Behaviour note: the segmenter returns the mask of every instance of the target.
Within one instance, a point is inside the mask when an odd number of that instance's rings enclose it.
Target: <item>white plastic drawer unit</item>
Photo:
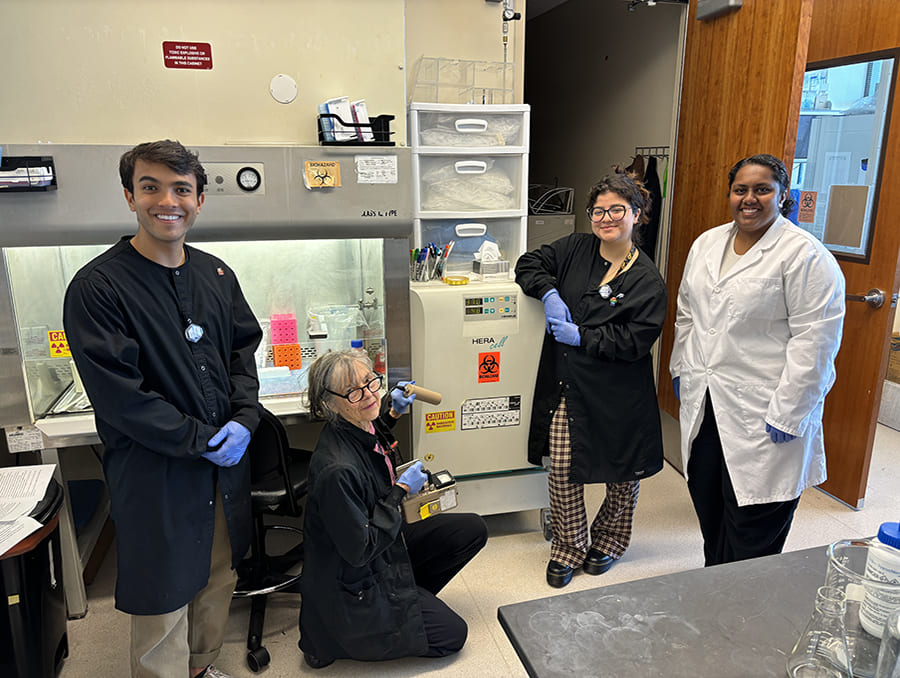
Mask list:
[[[529,127],[529,107],[525,105],[495,106],[489,105],[454,105],[411,103],[410,108],[411,139],[414,148],[420,151],[429,149],[456,150],[462,152],[488,148],[493,153],[498,152],[521,153],[527,152]]]
[[[527,195],[525,155],[418,155],[413,163],[414,180],[417,187],[415,211],[421,216],[431,213],[442,213],[477,212],[481,213],[502,212],[515,215],[524,214],[526,201],[522,198]]]
[[[459,218],[451,219],[427,219],[415,220],[415,247],[423,247],[432,244],[443,247],[453,241],[453,246],[444,268],[444,275],[470,274],[473,270],[474,255],[485,242],[495,242],[500,250],[504,260],[509,261],[511,272],[523,248],[525,217],[495,218],[485,218],[479,215],[468,219]]]

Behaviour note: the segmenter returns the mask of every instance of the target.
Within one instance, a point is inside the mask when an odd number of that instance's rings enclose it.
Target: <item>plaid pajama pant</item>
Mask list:
[[[551,464],[548,480],[552,531],[551,560],[576,568],[583,564],[588,548],[588,529],[586,511],[584,503],[584,484],[570,483],[569,478],[572,460],[567,411],[565,397],[562,398],[551,422],[549,433],[549,443]],[[639,492],[639,480],[615,483],[606,483],[606,495],[603,503],[590,526],[590,541],[592,547],[617,559],[621,558],[630,543],[634,514]]]

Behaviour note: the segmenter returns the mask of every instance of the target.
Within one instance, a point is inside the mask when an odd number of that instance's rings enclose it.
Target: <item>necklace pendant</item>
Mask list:
[[[604,299],[608,299],[612,293],[612,289],[609,284],[604,284],[599,287],[599,292],[600,296]]]
[[[202,327],[191,322],[190,321],[184,332],[185,338],[192,343],[197,343],[204,336],[204,331]]]

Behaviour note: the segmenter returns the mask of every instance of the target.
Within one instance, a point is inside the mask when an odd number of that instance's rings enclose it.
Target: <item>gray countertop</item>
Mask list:
[[[600,678],[740,678],[785,677],[785,660],[812,613],[816,589],[824,584],[826,569],[825,546],[708,568],[698,569],[503,606],[498,609],[499,620],[529,674],[536,678]]]

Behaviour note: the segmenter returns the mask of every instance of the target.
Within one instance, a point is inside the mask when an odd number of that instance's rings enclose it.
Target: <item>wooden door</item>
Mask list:
[[[662,408],[677,418],[677,407],[667,370],[672,344],[677,289],[689,247],[700,232],[730,220],[727,205],[727,169],[741,157],[765,151],[780,156],[790,168],[793,158],[805,64],[900,47],[900,20],[894,0],[786,0],[776,3],[747,3],[733,14],[708,22],[696,22],[696,0],[691,0],[673,195],[672,225],[667,275],[670,320],[663,334],[660,355],[659,400]],[[889,301],[880,309],[849,301],[842,345],[836,364],[837,380],[825,404],[825,440],[829,479],[821,488],[852,507],[862,506],[887,361],[894,312],[889,297],[898,290],[898,253],[900,249],[900,192],[881,190],[870,263],[841,262],[849,294],[864,294],[873,287],[884,290]],[[887,131],[881,187],[900,187],[900,113],[895,113]]]
[[[900,192],[894,189],[900,185],[900,114],[898,110],[896,86],[900,64],[895,63],[893,76],[895,85],[894,110],[887,128],[881,185],[869,263],[839,261],[846,279],[848,295],[863,295],[872,288],[884,290],[886,304],[877,310],[861,302],[848,301],[842,344],[836,364],[837,380],[825,402],[825,439],[828,479],[820,488],[851,506],[861,507],[864,499],[871,455],[888,358],[895,310],[890,298],[898,289],[898,254],[900,250]],[[879,51],[900,49],[900,17],[894,0],[815,0],[807,59],[811,63]]]

